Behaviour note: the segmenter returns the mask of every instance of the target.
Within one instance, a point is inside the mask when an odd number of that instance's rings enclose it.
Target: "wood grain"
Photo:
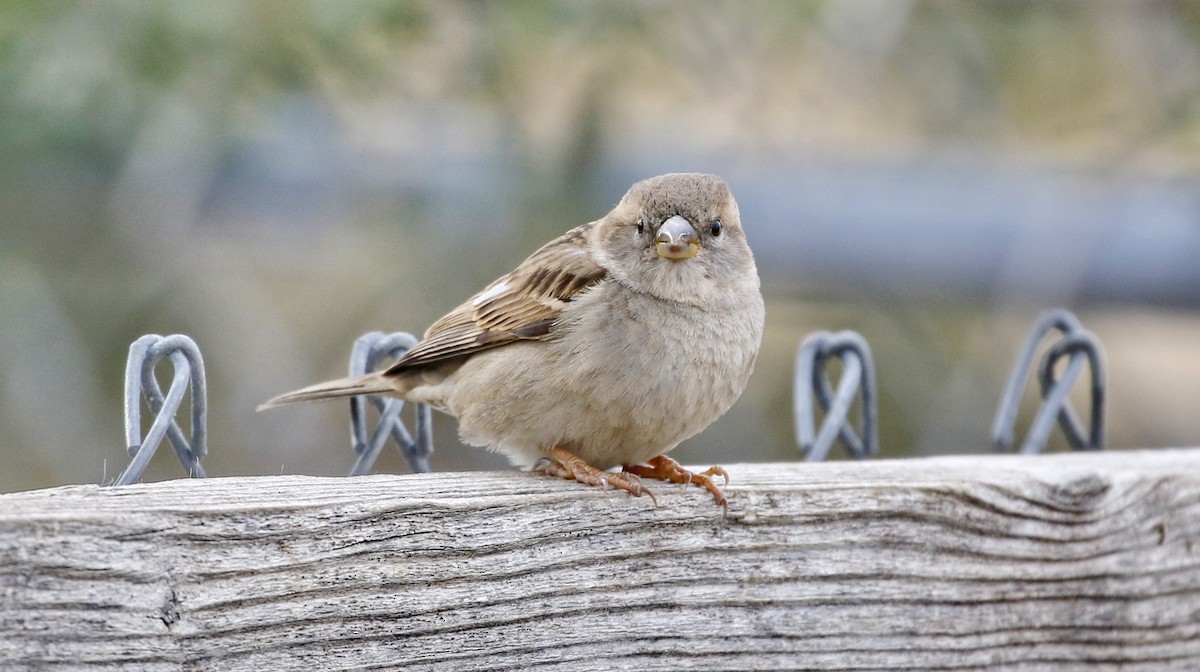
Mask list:
[[[704,492],[658,484],[659,503],[522,473],[456,473],[348,478],[270,477],[185,480],[111,488],[75,486],[0,496],[0,670],[112,669],[129,670],[681,670],[1200,670],[1200,449],[1031,457],[988,456],[857,463],[732,465],[728,521]]]

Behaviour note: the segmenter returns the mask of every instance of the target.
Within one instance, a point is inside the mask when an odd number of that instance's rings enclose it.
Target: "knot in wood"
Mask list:
[[[1062,482],[1050,484],[1049,493],[1050,500],[1055,504],[1066,509],[1079,511],[1095,509],[1111,488],[1111,483],[1107,478],[1095,473],[1076,475]]]

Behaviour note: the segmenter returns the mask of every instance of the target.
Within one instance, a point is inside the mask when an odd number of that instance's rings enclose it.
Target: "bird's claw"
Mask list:
[[[644,486],[636,474],[623,472],[619,474],[605,472],[592,466],[568,450],[559,446],[550,449],[550,456],[539,459],[532,469],[554,477],[575,480],[581,483],[607,489],[613,488],[623,490],[634,496],[647,495],[657,507],[657,500],[653,492]]]
[[[716,483],[712,476],[721,476],[724,480],[724,484],[728,486],[729,478],[727,471],[719,466],[714,466],[703,472],[697,473],[690,472],[673,459],[662,455],[653,458],[643,465],[624,465],[624,473],[639,477],[648,477],[687,485],[694,484],[707,490],[711,493],[716,503],[723,507],[723,520],[728,516],[728,502],[721,489]]]

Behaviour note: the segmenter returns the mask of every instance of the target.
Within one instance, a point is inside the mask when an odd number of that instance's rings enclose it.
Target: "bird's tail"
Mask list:
[[[258,407],[259,411],[287,404],[330,399],[345,398],[367,394],[377,394],[394,393],[398,391],[390,379],[384,378],[379,372],[361,376],[334,380],[316,384],[272,398]]]

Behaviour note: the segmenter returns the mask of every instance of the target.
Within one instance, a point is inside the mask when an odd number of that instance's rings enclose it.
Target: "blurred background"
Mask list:
[[[634,181],[668,171],[715,171],[731,184],[758,259],[768,305],[767,335],[751,387],[730,414],[672,454],[687,464],[795,459],[791,383],[795,349],[810,330],[857,329],[876,350],[884,456],[990,452],[989,424],[1022,338],[1043,308],[1070,307],[1104,343],[1109,363],[1109,447],[1200,446],[1200,2],[968,2],[897,0],[685,2],[132,1],[6,0],[0,14],[0,491],[112,480],[123,468],[122,381],[128,344],[144,333],[189,333],[204,353],[209,383],[210,474],[342,474],[353,464],[343,403],[254,412],[255,405],[277,393],[343,374],[352,341],[367,330],[422,332],[428,324],[561,231],[602,216]],[[434,470],[502,468],[503,458],[458,444],[453,419],[437,419]],[[183,472],[164,445],[146,479],[176,478]],[[389,448],[375,471],[407,472],[405,462]],[[1031,383],[1019,427],[1026,428],[1037,402]]]

